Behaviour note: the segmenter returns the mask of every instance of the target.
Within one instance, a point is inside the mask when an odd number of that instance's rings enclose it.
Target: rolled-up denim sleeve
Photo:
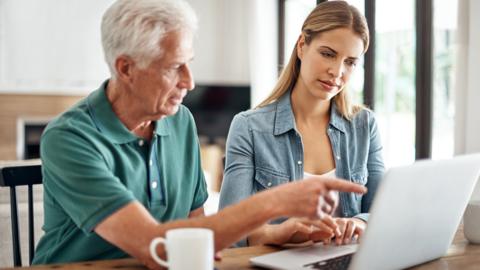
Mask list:
[[[222,209],[232,204],[234,204],[253,195],[254,191],[253,187],[254,171],[254,157],[252,137],[252,132],[248,125],[248,118],[242,114],[238,114],[234,118],[231,124],[226,144],[226,154],[224,176],[221,189],[219,208]],[[236,246],[246,246],[247,243],[245,238],[236,244]]]
[[[368,222],[369,212],[374,198],[379,184],[383,176],[385,169],[382,153],[382,149],[383,149],[377,123],[374,116],[372,112],[369,112],[369,120],[370,142],[369,146],[367,162],[368,178],[366,185],[368,192],[363,196],[361,206],[361,214],[354,216]]]

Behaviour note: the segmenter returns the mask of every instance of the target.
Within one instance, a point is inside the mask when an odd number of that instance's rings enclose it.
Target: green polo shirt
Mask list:
[[[50,123],[42,135],[41,144],[41,152],[44,194],[44,235],[38,244],[33,264],[41,264],[95,260],[128,257],[126,253],[104,240],[93,231],[96,225],[116,211],[135,200],[143,204],[150,214],[160,222],[187,218],[190,212],[202,206],[207,198],[207,189],[201,166],[199,145],[193,117],[186,107],[182,106],[176,114],[155,122],[154,137],[150,142],[136,136],[125,127],[115,114],[105,94],[106,81],[101,87]]]

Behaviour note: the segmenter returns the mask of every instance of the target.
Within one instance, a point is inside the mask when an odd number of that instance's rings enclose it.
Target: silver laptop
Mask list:
[[[274,269],[352,269],[357,270],[388,269],[399,269],[409,267],[441,257],[446,253],[452,241],[480,173],[480,154],[455,157],[449,160],[431,161],[420,161],[409,166],[393,168],[387,171],[382,180],[373,203],[368,226],[359,244],[340,246],[316,244],[310,247],[285,250],[249,259],[253,265]]]

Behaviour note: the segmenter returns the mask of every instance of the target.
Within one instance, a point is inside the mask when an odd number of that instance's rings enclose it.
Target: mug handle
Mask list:
[[[166,244],[166,240],[165,239],[161,237],[156,237],[158,238],[154,238],[150,244],[149,249],[150,249],[150,253],[153,259],[160,265],[164,267],[168,268],[169,266],[167,261],[165,261],[159,257],[156,251],[156,248],[158,244],[162,244],[164,245]]]

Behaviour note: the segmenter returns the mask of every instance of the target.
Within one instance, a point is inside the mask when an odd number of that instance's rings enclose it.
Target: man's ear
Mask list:
[[[303,57],[303,53],[305,42],[305,35],[303,34],[301,34],[298,39],[296,44],[296,48],[297,56],[301,61]]]
[[[132,80],[133,71],[135,67],[135,63],[132,58],[129,57],[124,55],[118,56],[115,62],[116,75],[117,79],[118,79],[125,82],[131,82]]]

